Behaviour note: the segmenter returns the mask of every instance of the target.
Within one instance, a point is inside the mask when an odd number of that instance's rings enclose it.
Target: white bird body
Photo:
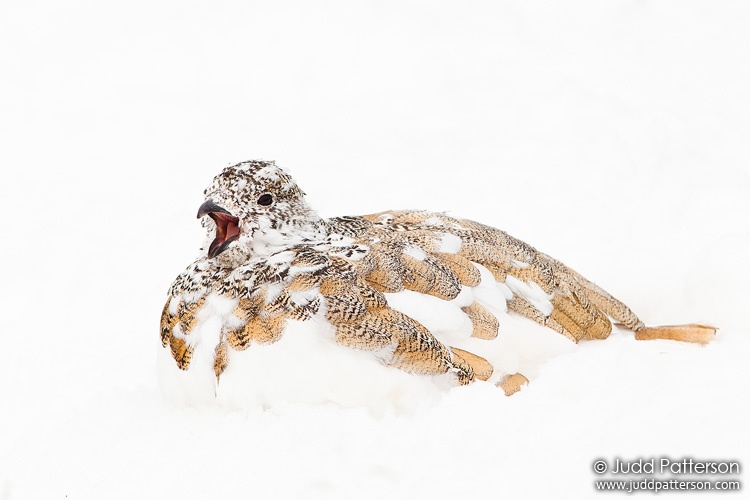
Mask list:
[[[272,162],[251,161],[225,168],[206,192],[207,200],[199,211],[210,234],[206,251],[173,282],[162,316],[159,374],[164,395],[178,404],[221,404],[232,407],[269,407],[288,402],[324,403],[375,408],[412,408],[455,386],[482,380],[500,384],[508,393],[518,389],[508,382],[520,372],[532,377],[547,358],[572,350],[579,339],[607,338],[615,321],[638,332],[649,332],[653,336],[696,334],[704,341],[714,330],[694,325],[650,330],[623,304],[563,264],[496,229],[473,222],[421,211],[393,211],[359,217],[322,219],[304,202],[304,195],[289,176]]]

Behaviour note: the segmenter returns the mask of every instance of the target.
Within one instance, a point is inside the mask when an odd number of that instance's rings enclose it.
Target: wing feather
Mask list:
[[[566,266],[502,231],[476,222],[428,212],[392,211],[362,217],[372,225],[360,231],[355,242],[369,246],[370,251],[359,266],[368,283],[379,291],[393,293],[406,289],[435,296],[445,300],[455,300],[463,287],[475,288],[481,283],[481,275],[477,265],[487,269],[497,283],[507,283],[514,296],[507,301],[507,310],[555,330],[573,341],[606,338],[612,330],[611,318],[633,329],[643,327],[639,319],[622,303]],[[478,313],[479,303],[473,309],[463,309],[474,325],[475,335],[481,338],[493,338],[494,324],[486,322],[487,315]],[[461,244],[455,253],[439,251],[447,235],[458,238]],[[415,249],[424,256],[420,259],[415,258]],[[499,310],[506,309],[498,303]]]

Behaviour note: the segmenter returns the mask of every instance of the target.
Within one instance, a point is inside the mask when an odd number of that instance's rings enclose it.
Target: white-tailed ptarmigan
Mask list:
[[[422,211],[390,211],[369,215],[323,219],[305,202],[304,193],[287,173],[270,161],[247,161],[224,169],[213,181],[198,212],[209,235],[200,257],[174,280],[161,316],[160,383],[168,399],[188,405],[216,401],[235,406],[270,406],[281,401],[334,403],[349,406],[406,405],[423,395],[485,379],[511,393],[528,380],[542,358],[568,349],[582,339],[606,339],[614,324],[635,331],[638,339],[664,338],[707,343],[716,329],[698,325],[647,328],[627,306],[565,265],[497,229],[475,222]]]

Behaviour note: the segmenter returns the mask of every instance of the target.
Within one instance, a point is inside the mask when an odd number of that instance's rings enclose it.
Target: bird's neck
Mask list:
[[[258,227],[253,233],[250,243],[253,255],[262,256],[268,256],[288,248],[298,245],[325,241],[328,235],[324,221],[319,217],[308,217],[296,219],[281,223],[261,220]]]

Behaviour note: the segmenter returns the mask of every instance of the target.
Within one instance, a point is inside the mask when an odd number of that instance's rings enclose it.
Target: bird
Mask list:
[[[442,213],[417,210],[390,210],[362,216],[321,217],[306,201],[305,194],[290,174],[273,161],[249,160],[225,167],[213,180],[197,213],[207,234],[197,258],[172,282],[160,318],[159,379],[163,394],[175,404],[198,405],[217,403],[233,407],[271,407],[288,402],[316,403],[351,406],[406,408],[435,398],[454,387],[489,382],[509,396],[523,388],[539,369],[532,360],[568,351],[582,340],[606,339],[615,327],[634,331],[637,340],[662,339],[708,343],[717,329],[700,324],[648,327],[621,301],[561,262],[494,227]]]

